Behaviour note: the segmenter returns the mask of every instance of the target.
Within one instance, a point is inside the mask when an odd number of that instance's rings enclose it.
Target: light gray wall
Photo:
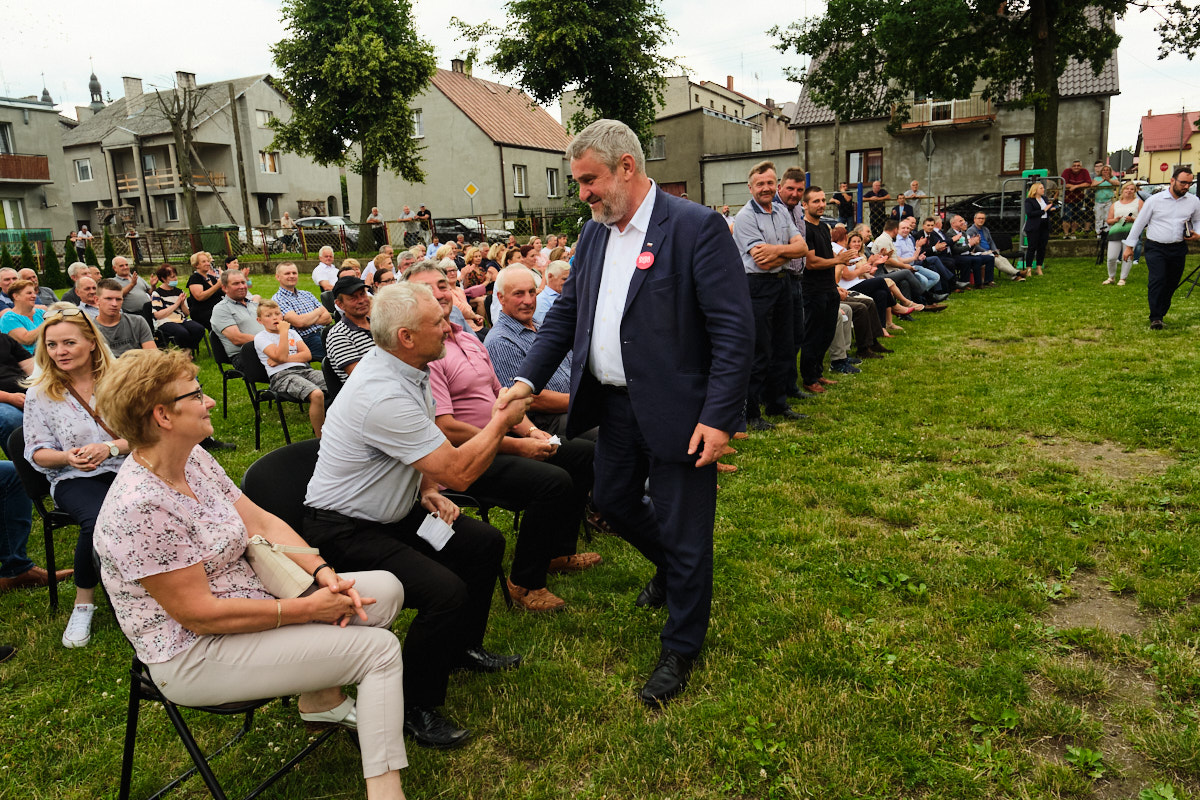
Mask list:
[[[1031,109],[999,110],[995,123],[988,126],[955,130],[943,127],[933,127],[935,150],[932,160],[932,184],[927,181],[927,163],[921,148],[924,129],[916,133],[894,136],[888,135],[884,119],[842,124],[837,158],[840,178],[846,180],[846,152],[879,148],[883,150],[883,179],[885,187],[893,192],[906,189],[911,179],[917,179],[928,194],[958,195],[997,191],[1007,176],[1001,174],[1003,136],[1033,134],[1034,113]],[[1060,103],[1058,134],[1059,172],[1077,156],[1088,166],[1106,154],[1105,136],[1100,120],[1108,120],[1109,98],[1068,98]],[[800,165],[812,173],[812,182],[823,186],[832,185],[834,170],[834,128],[832,124],[799,129],[798,153]]]
[[[472,181],[479,189],[474,199],[475,216],[499,216],[504,206],[513,215],[521,204],[525,210],[562,207],[562,198],[547,198],[546,168],[559,169],[560,193],[566,194],[569,171],[563,159],[563,154],[503,146],[503,162],[500,148],[432,83],[409,105],[422,111],[424,135],[421,166],[427,176],[424,183],[409,183],[390,173],[381,171],[378,184],[378,206],[384,218],[395,221],[407,203],[414,212],[422,203],[437,217],[457,217],[471,215],[472,203],[463,188]],[[350,173],[347,179],[352,215],[356,219],[361,206],[362,189],[360,176]],[[514,164],[526,165],[527,197],[514,194],[513,169]]]
[[[53,107],[30,104],[18,104],[22,107],[0,104],[0,121],[11,124],[14,153],[18,154],[46,156],[51,184],[17,183],[0,180],[0,197],[22,200],[26,228],[51,228],[55,237],[62,238],[73,225],[73,219],[70,194],[66,189],[68,168],[73,169],[63,158],[62,131],[57,112]],[[43,195],[50,208],[42,208]]]

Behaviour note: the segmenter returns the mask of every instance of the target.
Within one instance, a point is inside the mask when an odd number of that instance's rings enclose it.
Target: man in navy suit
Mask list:
[[[593,219],[582,231],[573,270],[513,383],[500,397],[500,404],[540,391],[569,351],[572,355],[567,437],[596,427],[594,504],[616,531],[654,564],[657,571],[638,598],[638,605],[667,606],[670,615],[661,635],[662,651],[655,669],[638,696],[649,706],[660,706],[683,690],[708,629],[712,592],[713,533],[716,495],[716,461],[740,424],[754,345],[754,324],[739,255],[723,218],[713,210],[665,194],[645,173],[643,150],[634,132],[620,121],[598,120],[576,136],[567,152],[582,200],[591,206]],[[647,477],[651,503],[643,500]]]

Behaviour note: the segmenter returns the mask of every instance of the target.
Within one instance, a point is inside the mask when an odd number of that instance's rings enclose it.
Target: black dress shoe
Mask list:
[[[4,645],[0,647],[0,663],[9,660],[16,652],[15,647]]]
[[[665,578],[657,571],[636,598],[635,605],[639,607],[663,608],[666,601],[666,595]]]
[[[816,396],[811,393],[798,389],[789,389],[786,394],[788,398],[797,399],[810,399]]]
[[[502,655],[491,653],[480,646],[466,650],[457,669],[481,673],[494,673],[518,667],[522,661],[522,655]]]
[[[787,420],[794,421],[808,419],[807,415],[801,414],[794,411],[789,408],[785,407],[781,409],[768,409],[764,412],[770,416],[777,416]]]
[[[210,436],[201,441],[201,445],[206,451],[221,450],[235,450],[237,446],[234,444],[222,441]]]
[[[874,352],[867,348],[862,348],[857,351],[860,359],[882,359],[883,355]]]
[[[878,353],[885,354],[889,354],[895,351],[886,347],[878,342],[874,343],[876,344],[871,345],[869,349],[873,352]]]
[[[458,728],[448,720],[435,708],[411,706],[405,710],[404,730],[421,746],[439,749],[453,749],[463,746],[471,738],[468,730]]]
[[[649,707],[660,707],[683,691],[686,686],[693,664],[693,659],[669,648],[664,648],[652,674],[639,693],[639,698]]]
[[[772,423],[767,421],[760,417],[755,417],[747,419],[747,430],[762,431],[766,431],[774,429],[775,425]]]

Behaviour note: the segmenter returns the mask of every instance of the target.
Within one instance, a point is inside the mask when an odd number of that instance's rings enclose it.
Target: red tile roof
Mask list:
[[[1141,134],[1144,151],[1149,152],[1177,150],[1190,148],[1189,140],[1198,133],[1196,123],[1200,118],[1200,112],[1186,112],[1186,121],[1181,120],[1182,113],[1161,114],[1141,117]],[[1181,121],[1183,122],[1183,138],[1181,143]]]
[[[495,142],[506,145],[565,153],[572,137],[547,111],[536,104],[532,98],[515,88],[469,76],[464,73],[438,69],[432,79],[433,85],[449,98],[464,114]]]

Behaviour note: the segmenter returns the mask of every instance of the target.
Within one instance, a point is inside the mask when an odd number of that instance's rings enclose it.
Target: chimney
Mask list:
[[[451,61],[452,72],[461,74],[465,74],[464,65],[464,59],[456,58]]]
[[[95,114],[95,110],[88,106],[82,106],[76,105],[75,108],[77,120],[82,123]]]
[[[734,80],[733,76],[727,75],[726,86],[727,90],[734,91]]]
[[[130,77],[126,76],[122,78],[123,83],[127,117],[132,117],[144,112],[146,107],[145,98],[143,94],[142,81],[139,77]]]
[[[176,86],[177,90],[196,90],[196,77],[194,73],[178,71],[176,73]]]
[[[773,99],[769,97],[765,99],[765,105],[767,109],[771,110],[775,110],[775,105]]]

